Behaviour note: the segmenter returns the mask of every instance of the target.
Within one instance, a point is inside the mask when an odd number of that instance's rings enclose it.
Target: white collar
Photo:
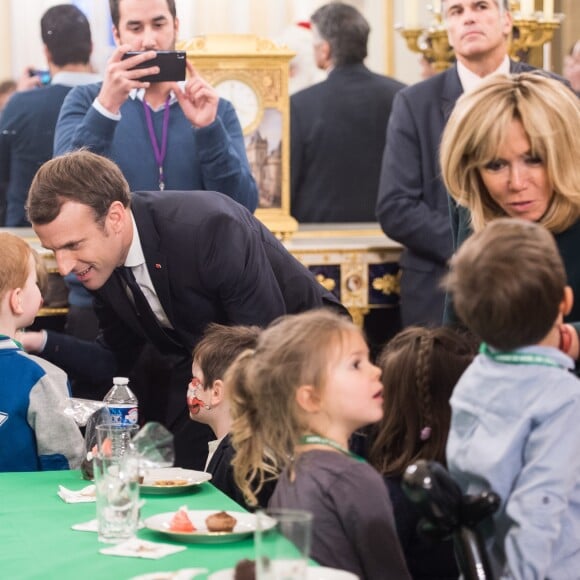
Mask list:
[[[133,235],[130,247],[125,262],[123,266],[133,268],[145,264],[145,258],[140,240],[139,234],[134,216],[131,211],[131,216],[133,227]]]
[[[502,74],[509,75],[510,71],[510,61],[508,56],[506,55],[497,69],[485,77],[481,77],[473,72],[458,60],[457,65],[457,71],[464,93],[469,93],[478,87],[487,76]]]
[[[53,85],[57,84],[72,87],[99,82],[103,78],[99,75],[94,73],[84,72],[62,71],[55,74],[51,82]]]

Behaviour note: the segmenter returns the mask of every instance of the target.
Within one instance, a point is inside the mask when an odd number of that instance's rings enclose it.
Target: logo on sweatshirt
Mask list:
[[[9,416],[7,413],[1,412],[0,413],[0,427],[8,420]]]

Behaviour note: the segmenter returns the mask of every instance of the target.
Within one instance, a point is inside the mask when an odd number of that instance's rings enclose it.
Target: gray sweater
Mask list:
[[[389,495],[382,478],[371,466],[341,453],[330,450],[312,450],[300,455],[295,464],[295,478],[291,482],[288,470],[281,474],[268,507],[303,509],[312,512],[314,516],[312,535],[311,557],[321,565],[348,570],[359,576],[360,580],[377,580],[387,578],[394,580],[410,578],[398,539]]]

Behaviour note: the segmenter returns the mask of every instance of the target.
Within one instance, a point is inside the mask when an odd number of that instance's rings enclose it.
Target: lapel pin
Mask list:
[[[162,269],[162,268],[161,264],[157,263],[155,264],[155,268],[159,270]]]

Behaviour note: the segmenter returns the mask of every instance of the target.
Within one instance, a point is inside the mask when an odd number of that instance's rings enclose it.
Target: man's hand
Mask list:
[[[187,61],[186,64],[189,76],[183,91],[182,91],[177,83],[173,83],[172,88],[174,92],[186,118],[191,122],[193,126],[199,128],[208,126],[214,121],[217,115],[219,96],[215,89],[204,80],[195,70],[191,63]]]
[[[34,70],[34,68],[30,66],[24,69],[17,81],[17,91],[24,91],[39,87],[41,86],[41,82],[39,77],[37,75],[31,74]]]
[[[43,330],[39,331],[33,331],[29,332],[22,330],[16,332],[15,339],[22,344],[24,351],[31,353],[41,353],[44,348],[46,341],[46,331]]]
[[[105,109],[114,114],[118,114],[121,107],[133,89],[149,88],[150,83],[138,80],[145,76],[159,73],[159,67],[155,66],[134,70],[128,70],[143,62],[155,58],[157,51],[150,51],[122,60],[123,55],[132,49],[130,45],[121,45],[112,54],[107,64],[101,89],[97,98],[99,102]]]

